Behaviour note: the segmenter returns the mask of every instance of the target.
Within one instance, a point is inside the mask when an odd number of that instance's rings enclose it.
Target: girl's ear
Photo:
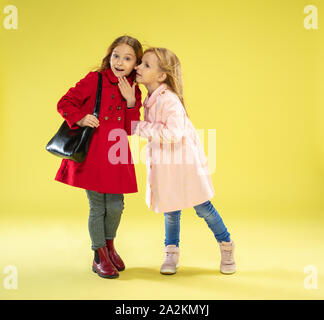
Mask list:
[[[164,82],[165,81],[167,77],[166,72],[165,74],[164,72],[160,74],[159,79],[160,82]]]

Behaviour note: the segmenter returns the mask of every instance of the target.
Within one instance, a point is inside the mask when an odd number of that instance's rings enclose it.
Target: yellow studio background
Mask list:
[[[208,1],[165,1],[156,3],[151,1],[80,1],[0,0],[0,59],[0,174],[1,178],[0,229],[0,299],[13,299],[242,299],[323,299],[323,279],[324,147],[324,60],[323,1],[284,0]],[[203,130],[206,154],[208,149],[208,129],[216,129],[216,171],[211,175],[216,192],[212,202],[222,217],[236,243],[238,273],[228,277],[220,275],[218,246],[204,222],[199,220],[192,209],[184,209],[180,234],[182,267],[177,275],[166,278],[158,273],[163,256],[164,224],[163,215],[155,214],[145,204],[146,169],[144,163],[135,164],[139,193],[125,195],[125,208],[119,229],[117,246],[126,261],[126,269],[117,280],[103,280],[91,272],[92,255],[87,227],[88,203],[85,191],[54,181],[61,160],[49,154],[44,148],[63,120],[56,110],[58,100],[93,68],[99,65],[108,47],[115,38],[125,34],[135,37],[145,45],[167,47],[176,53],[182,64],[186,106],[194,126]],[[310,4],[318,8],[318,29],[306,29],[304,7]],[[16,265],[18,272],[18,289],[8,289],[5,285],[6,274],[4,270],[7,265]],[[4,21],[8,15],[4,10],[7,5],[14,5],[18,11],[18,29],[6,29]],[[316,269],[317,288],[306,289],[304,268],[310,264]],[[106,291],[107,285],[114,287],[114,293]],[[141,86],[144,100],[147,91]]]

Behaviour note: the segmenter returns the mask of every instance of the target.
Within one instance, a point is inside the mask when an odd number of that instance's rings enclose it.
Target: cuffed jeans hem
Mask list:
[[[104,245],[98,246],[91,246],[91,248],[93,251],[98,250],[98,249],[106,246],[106,242]]]
[[[179,243],[175,243],[169,242],[171,243],[164,243],[165,245],[165,247],[169,245],[176,245],[176,247],[179,247]]]
[[[231,242],[231,240],[232,239],[228,238],[230,240],[224,239],[226,240],[222,240],[220,241],[216,239],[218,243],[225,242]]]

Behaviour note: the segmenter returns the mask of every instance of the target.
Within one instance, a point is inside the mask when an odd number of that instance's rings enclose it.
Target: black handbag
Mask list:
[[[54,136],[48,143],[46,146],[46,150],[58,157],[67,159],[72,160],[76,162],[83,162],[85,159],[87,154],[91,139],[95,129],[91,127],[87,126],[74,129],[70,129],[66,121],[64,121],[57,132]],[[96,100],[93,115],[97,117],[99,116],[101,98],[102,84],[102,74],[98,71],[98,83],[97,87]]]

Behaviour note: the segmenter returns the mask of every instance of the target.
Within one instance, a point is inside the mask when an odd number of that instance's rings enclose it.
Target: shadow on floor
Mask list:
[[[273,278],[275,280],[284,282],[286,281],[297,280],[303,281],[305,275],[302,270],[300,271],[281,268],[274,268],[254,270],[248,269],[245,270],[239,269],[233,274],[226,275],[221,273],[218,269],[198,267],[186,266],[180,266],[177,271],[176,275],[164,275],[160,274],[159,267],[154,268],[140,267],[134,267],[128,268],[120,273],[119,280],[134,280],[138,279],[147,280],[161,280],[161,278],[186,278],[198,276],[215,277],[232,277],[239,278],[242,280],[247,279],[245,280],[269,279]]]
[[[137,279],[148,280],[156,280],[160,281],[160,278],[175,278],[174,275],[164,275],[160,274],[159,268],[154,268],[137,267],[133,268],[128,268],[120,273],[119,280],[133,280]],[[222,276],[219,270],[215,269],[211,269],[195,267],[185,266],[180,266],[177,271],[176,278],[190,277],[195,276]]]

